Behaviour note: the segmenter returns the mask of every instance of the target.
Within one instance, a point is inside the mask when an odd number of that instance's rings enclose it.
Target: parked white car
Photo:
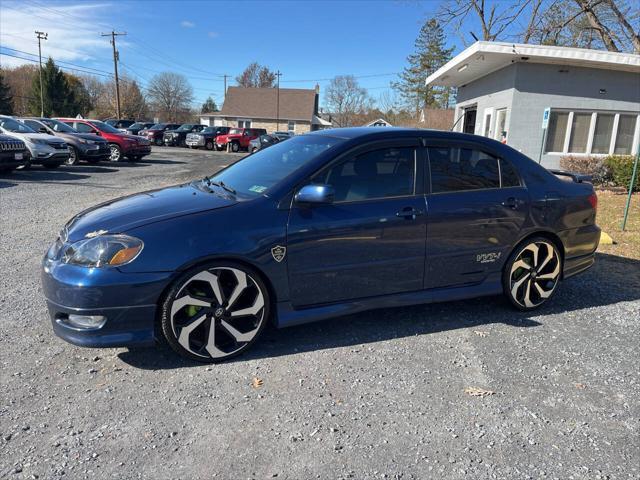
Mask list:
[[[28,168],[31,164],[40,164],[47,168],[53,169],[58,167],[69,159],[70,152],[68,146],[61,138],[55,137],[45,134],[38,133],[26,125],[9,116],[0,116],[0,133],[22,140],[30,152],[31,156],[29,163],[25,164],[24,168]]]

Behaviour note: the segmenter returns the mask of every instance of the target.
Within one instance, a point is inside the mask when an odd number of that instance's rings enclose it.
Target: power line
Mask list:
[[[109,75],[101,74],[81,69],[69,67],[62,65],[58,65],[58,67],[64,70],[67,70],[79,72],[91,75],[96,75],[106,77],[112,77]],[[21,56],[10,54],[11,53],[0,52],[0,55],[2,55],[27,61],[34,63],[38,63],[38,60]]]
[[[67,65],[80,68],[84,70],[94,70],[97,74],[102,73],[111,76],[112,74],[108,72],[90,67],[83,66],[60,60],[56,60],[56,64],[60,64]],[[38,54],[33,53],[15,49],[1,45],[0,44],[0,48],[27,55],[30,55],[38,58]]]

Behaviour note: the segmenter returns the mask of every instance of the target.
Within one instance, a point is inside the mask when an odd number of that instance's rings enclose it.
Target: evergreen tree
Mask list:
[[[13,114],[13,99],[9,85],[5,83],[2,71],[0,71],[0,114],[11,115]]]
[[[49,58],[42,70],[42,77],[44,104],[44,117],[59,116],[76,116],[80,111],[80,107],[76,98],[74,90],[70,86],[65,75],[55,64],[52,58]],[[33,80],[29,103],[29,108],[32,115],[40,115],[41,110],[40,83],[40,76],[38,73]]]
[[[450,60],[453,48],[446,48],[446,37],[443,29],[436,19],[432,18],[427,20],[421,29],[418,37],[415,42],[415,53],[406,57],[409,64],[400,75],[400,81],[393,84],[409,107],[417,112],[426,107],[437,108],[447,108],[449,104],[450,91],[448,88],[425,86],[425,79],[443,65]]]
[[[201,108],[201,113],[210,113],[219,111],[219,110],[215,102],[212,97],[208,97],[206,101],[203,104]]]

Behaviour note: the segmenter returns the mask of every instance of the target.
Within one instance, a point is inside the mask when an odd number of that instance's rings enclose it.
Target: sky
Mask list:
[[[223,98],[223,74],[231,75],[228,85],[233,85],[235,76],[253,61],[282,72],[281,88],[313,88],[317,82],[323,94],[332,76],[354,74],[374,99],[383,93],[406,65],[406,57],[413,52],[415,40],[424,21],[438,9],[438,1],[391,0],[357,1],[203,1],[126,0],[102,1],[0,0],[0,54],[1,66],[12,66],[32,62],[14,56],[37,59],[38,46],[34,30],[48,32],[48,39],[42,43],[43,57],[52,56],[59,66],[84,69],[106,79],[114,71],[110,38],[100,36],[114,29],[127,35],[116,37],[120,58],[119,70],[145,86],[154,75],[163,71],[174,71],[185,75],[193,87],[196,104],[201,104],[210,94],[220,106]],[[464,47],[456,36],[450,40],[459,52]]]

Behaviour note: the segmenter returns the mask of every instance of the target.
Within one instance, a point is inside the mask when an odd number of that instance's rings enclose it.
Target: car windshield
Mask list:
[[[26,125],[15,120],[10,118],[0,118],[0,126],[5,130],[16,133],[36,133],[35,131]]]
[[[56,120],[48,119],[43,119],[42,122],[47,126],[53,130],[57,132],[68,133],[78,133],[75,129],[64,123]]]
[[[186,124],[184,125],[182,125],[179,129],[178,127],[177,131],[189,131],[195,126],[191,124]]]
[[[212,127],[207,127],[202,130],[202,133],[206,133],[206,134],[210,133],[214,133],[215,129]]]
[[[141,123],[134,123],[128,128],[135,129],[141,129],[145,128],[145,124]]]
[[[102,132],[109,133],[123,133],[119,131],[119,130],[104,122],[95,120],[96,121],[91,121],[89,122],[99,130]]]
[[[155,124],[148,129],[152,130],[162,130],[165,126],[167,124],[159,123],[157,124]]]
[[[267,149],[259,151],[234,164],[211,178],[212,182],[223,182],[225,186],[236,191],[239,196],[253,198],[263,194],[316,156],[344,141],[338,138],[322,136],[300,136],[290,141],[279,143]]]
[[[242,134],[242,130],[240,129],[231,129],[229,132],[229,134]]]

